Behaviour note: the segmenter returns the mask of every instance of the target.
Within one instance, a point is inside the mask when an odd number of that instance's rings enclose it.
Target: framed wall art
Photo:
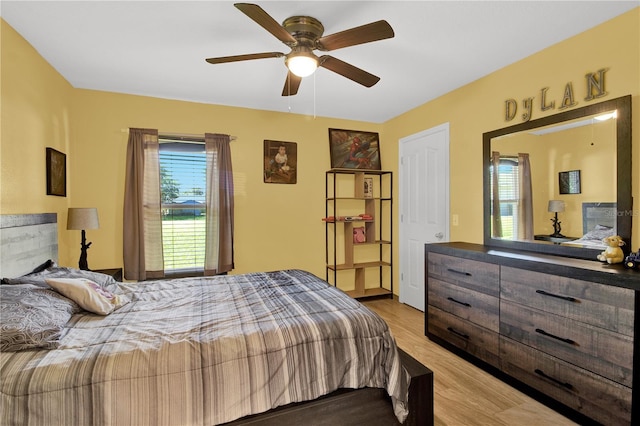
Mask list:
[[[381,170],[380,154],[379,149],[379,137],[378,133],[337,129],[329,129],[329,134],[331,165],[331,169],[352,169]]]
[[[580,170],[572,170],[574,171],[559,172],[559,194],[580,194],[581,192]]]
[[[297,143],[268,140],[264,140],[264,183],[296,184],[297,180]]]
[[[61,152],[47,146],[46,151],[46,195],[52,195],[66,197],[66,155]]]

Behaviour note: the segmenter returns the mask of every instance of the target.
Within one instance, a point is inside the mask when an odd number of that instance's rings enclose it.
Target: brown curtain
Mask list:
[[[531,171],[530,167],[529,154],[525,153],[518,153],[518,174],[519,190],[518,217],[518,239],[523,240],[534,240],[533,229],[533,209],[532,192]]]
[[[234,231],[234,192],[230,146],[230,135],[213,134],[205,133],[205,146],[207,162],[206,215],[206,237],[204,275],[212,275],[227,272],[233,269],[234,265],[233,239]]]
[[[142,129],[130,128],[127,151],[125,190],[123,220],[123,233],[124,275],[126,279],[135,280],[143,280],[153,278],[160,278],[164,276],[164,266],[162,240],[162,225],[159,164],[158,155],[159,148],[158,137],[158,129]]]
[[[492,237],[497,238],[502,238],[503,234],[500,210],[499,183],[499,175],[500,153],[496,151],[492,151],[492,170],[493,168],[492,178]]]

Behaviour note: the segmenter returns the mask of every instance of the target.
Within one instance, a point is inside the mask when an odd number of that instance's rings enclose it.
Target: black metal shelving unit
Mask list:
[[[325,220],[326,272],[326,280],[333,285],[340,288],[338,284],[340,271],[353,271],[354,275],[353,283],[341,286],[349,289],[344,292],[357,299],[375,297],[393,297],[393,266],[392,257],[393,253],[392,230],[393,221],[392,208],[393,175],[391,171],[347,169],[334,169],[326,171],[325,184],[325,218],[333,217],[333,220]],[[353,243],[353,225],[363,226],[366,242]],[[360,247],[377,247],[377,254],[373,257],[370,250],[368,259],[361,251]],[[373,186],[369,196],[365,191],[365,183],[369,184],[369,179]],[[377,281],[366,278],[377,268]],[[370,217],[358,217],[358,209],[364,209],[362,213]],[[342,257],[337,253],[343,250]],[[347,181],[352,179],[352,185]]]

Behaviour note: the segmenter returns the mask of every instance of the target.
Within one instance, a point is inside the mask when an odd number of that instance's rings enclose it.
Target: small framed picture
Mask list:
[[[264,140],[264,183],[293,184],[297,184],[297,144],[294,142],[287,142],[268,140]]]
[[[369,177],[365,177],[364,180],[364,189],[363,193],[365,198],[373,198],[373,178]]]
[[[572,170],[574,171],[559,172],[559,194],[580,194],[581,192],[580,170]]]
[[[52,195],[66,197],[66,155],[52,148],[48,147],[46,149],[46,195]]]

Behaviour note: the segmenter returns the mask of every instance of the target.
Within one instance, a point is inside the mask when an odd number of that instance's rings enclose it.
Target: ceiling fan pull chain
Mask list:
[[[290,75],[291,74],[287,73],[287,92],[290,93],[290,88],[291,82]],[[287,96],[288,104],[288,112],[291,113],[291,96]]]

